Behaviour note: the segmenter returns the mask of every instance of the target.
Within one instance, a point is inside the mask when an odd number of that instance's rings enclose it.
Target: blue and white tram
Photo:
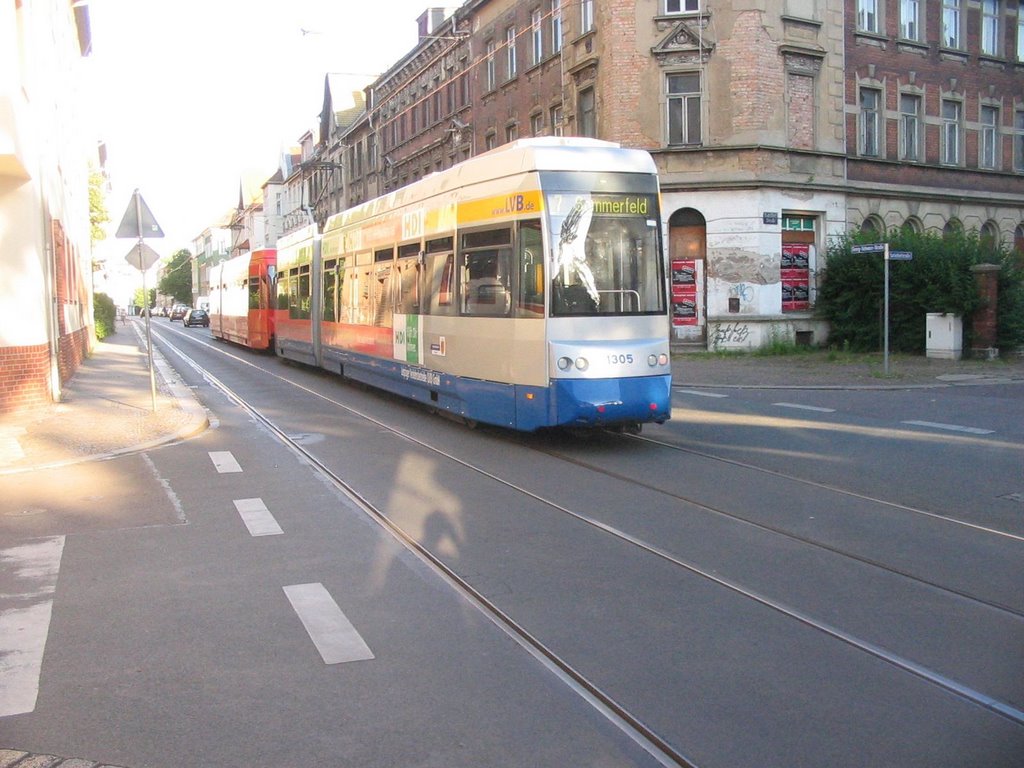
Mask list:
[[[277,354],[303,360],[464,418],[526,431],[547,427],[637,427],[646,422],[662,423],[670,417],[669,313],[656,170],[649,153],[591,139],[541,138],[516,141],[329,218],[313,264],[295,264],[296,274],[279,257]],[[290,319],[280,316],[283,307],[295,308]]]

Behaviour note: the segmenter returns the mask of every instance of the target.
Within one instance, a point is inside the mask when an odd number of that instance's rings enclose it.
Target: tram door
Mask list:
[[[669,219],[669,262],[671,281],[671,340],[676,341],[706,344],[706,222],[702,214],[691,208],[683,208],[674,212]]]

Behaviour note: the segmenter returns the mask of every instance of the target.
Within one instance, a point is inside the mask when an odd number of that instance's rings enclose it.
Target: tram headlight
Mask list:
[[[587,370],[589,366],[589,363],[587,359],[583,357],[578,357],[575,361],[575,365],[578,370],[582,372]]]
[[[572,359],[564,356],[557,359],[557,364],[558,368],[563,371],[567,371],[572,367],[573,363]]]
[[[668,364],[669,360],[668,355],[664,353],[657,355],[653,353],[649,355],[648,360],[649,366],[653,367],[658,366],[664,366]]]
[[[659,365],[663,366],[668,365],[669,361],[669,356],[664,353],[660,353],[658,360]]]

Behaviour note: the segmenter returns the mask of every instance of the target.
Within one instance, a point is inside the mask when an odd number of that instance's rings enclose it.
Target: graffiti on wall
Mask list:
[[[739,323],[721,323],[715,325],[711,338],[711,346],[726,345],[741,345],[746,343],[750,337],[750,328],[747,324]]]

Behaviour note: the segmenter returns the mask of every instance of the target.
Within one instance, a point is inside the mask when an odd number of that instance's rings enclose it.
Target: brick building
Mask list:
[[[25,410],[59,400],[62,384],[71,377],[94,342],[89,197],[89,163],[100,160],[95,137],[88,134],[84,98],[84,59],[91,46],[88,10],[84,5],[32,2],[0,5],[0,271],[0,413]]]
[[[420,43],[366,88],[362,114],[323,123],[316,151],[344,171],[319,180],[330,187],[317,220],[511,140],[539,135],[591,136],[649,150],[660,168],[666,248],[674,283],[673,338],[714,347],[758,347],[777,337],[821,343],[828,330],[813,312],[828,239],[855,230],[976,228],[985,236],[1024,247],[1024,12],[1013,0],[901,0],[766,0],[760,3],[686,0],[469,0],[456,9],[429,8],[419,19]]]

